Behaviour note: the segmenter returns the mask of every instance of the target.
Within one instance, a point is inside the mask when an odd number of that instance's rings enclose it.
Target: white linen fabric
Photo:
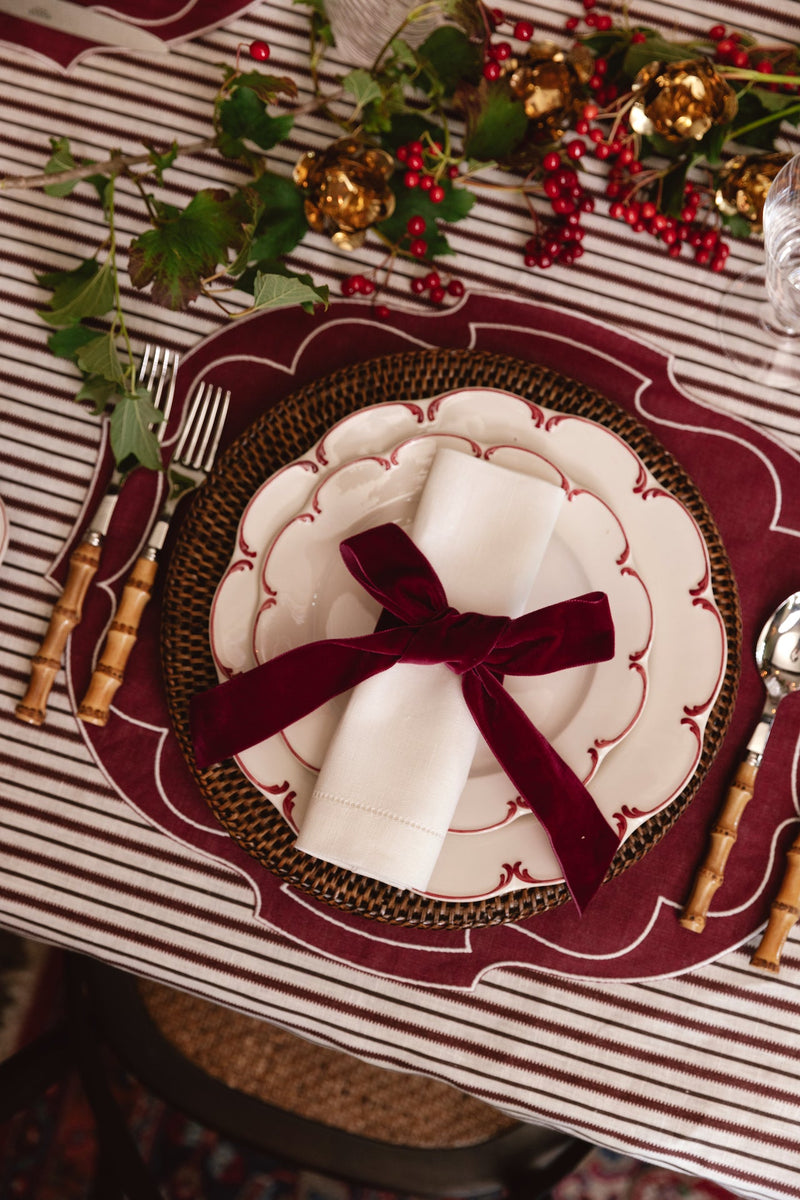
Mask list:
[[[460,678],[445,665],[399,664],[355,687],[329,746],[296,841],[299,850],[402,889],[425,890],[468,775],[478,742],[478,731],[462,694]],[[513,616],[523,613],[564,499],[564,491],[556,485],[449,450],[440,450],[434,459],[414,521],[412,538],[438,572],[450,604],[463,611]]]

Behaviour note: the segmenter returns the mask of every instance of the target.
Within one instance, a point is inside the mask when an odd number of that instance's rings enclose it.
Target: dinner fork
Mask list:
[[[168,469],[168,491],[167,498],[148,535],[146,543],[125,584],[117,611],[110,625],[104,646],[77,714],[85,722],[100,726],[107,724],[113,698],[123,681],[127,662],[135,644],[142,615],[150,598],[168,528],[180,499],[203,484],[215,460],[230,401],[230,392],[209,384],[200,383]]]
[[[58,672],[69,635],[81,621],[84,602],[89,586],[99,567],[102,549],[119,495],[133,468],[123,469],[116,465],[103,496],[79,544],[70,555],[68,576],[61,596],[54,607],[45,637],[31,661],[31,676],[25,695],[16,705],[15,714],[20,721],[39,726],[44,722],[49,695]],[[144,348],[138,374],[138,383],[149,392],[151,402],[163,415],[157,429],[157,437],[160,444],[166,430],[174,396],[178,355],[148,342]]]

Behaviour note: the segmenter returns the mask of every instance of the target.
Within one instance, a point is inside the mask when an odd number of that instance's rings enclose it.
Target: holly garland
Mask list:
[[[319,87],[319,65],[333,38],[322,0],[310,0],[312,102],[298,109],[294,81],[264,72],[271,48],[261,40],[249,46],[250,64],[225,65],[212,108],[213,135],[189,146],[144,147],[141,155],[114,154],[102,164],[76,160],[66,138],[53,139],[51,158],[41,176],[0,179],[0,190],[41,186],[51,195],[66,196],[79,184],[95,189],[106,217],[107,235],[94,254],[71,269],[37,277],[52,296],[41,317],[54,328],[50,350],[74,362],[83,377],[77,397],[103,413],[110,405],[112,449],[119,464],[160,465],[148,399],[138,388],[122,298],[114,207],[120,179],[140,195],[144,230],[131,241],[127,266],[131,284],[173,310],[182,310],[203,294],[234,317],[243,312],[228,296],[232,287],[253,297],[247,312],[296,303],[309,311],[328,302],[328,289],[287,268],[286,259],[312,230],[356,255],[367,237],[381,241],[387,253],[379,269],[347,275],[341,291],[372,297],[377,316],[389,315],[381,294],[399,257],[421,265],[409,281],[412,292],[437,306],[463,294],[463,283],[445,271],[442,261],[452,254],[445,228],[466,218],[478,194],[501,188],[523,196],[531,217],[531,233],[519,245],[523,263],[534,271],[570,265],[584,253],[582,218],[596,203],[580,172],[589,156],[607,165],[605,193],[611,216],[659,242],[670,256],[686,255],[718,272],[725,267],[729,238],[758,233],[766,191],[788,155],[774,148],[783,123],[800,121],[800,69],[797,46],[762,46],[746,34],[716,24],[699,40],[673,41],[655,29],[615,20],[591,0],[565,22],[563,45],[537,39],[534,25],[476,0],[422,0],[368,67],[350,70],[332,93]],[[153,192],[178,156],[214,150],[248,176],[238,188],[202,188],[183,209],[166,203]],[[290,178],[271,167],[271,152],[290,137],[296,117],[310,110],[331,119],[330,145],[302,156]],[[417,21],[434,17],[434,29],[419,46],[407,35]]]

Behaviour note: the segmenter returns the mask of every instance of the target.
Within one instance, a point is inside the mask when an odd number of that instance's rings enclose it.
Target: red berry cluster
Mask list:
[[[684,196],[684,206],[679,217],[668,216],[658,211],[651,201],[639,201],[634,198],[623,201],[615,200],[610,207],[610,215],[627,223],[635,233],[650,233],[665,244],[671,257],[679,257],[686,245],[694,254],[694,260],[699,265],[709,265],[714,272],[724,270],[730,248],[721,238],[719,231],[696,219],[701,198],[691,184],[687,184]]]
[[[589,27],[601,32],[605,32],[611,29],[613,24],[611,16],[606,13],[599,13],[595,12],[597,0],[582,0],[585,24]],[[576,30],[580,23],[580,17],[569,17],[565,23],[565,28],[571,32]]]
[[[727,31],[724,25],[719,24],[711,27],[708,32],[709,40],[715,43],[715,60],[721,64],[743,69],[751,69],[766,74],[778,73],[788,75],[799,74],[794,63],[781,63],[777,65],[773,59],[767,57],[763,47],[754,44],[746,45],[739,31]],[[771,91],[800,92],[800,79],[797,84],[768,84]],[[781,55],[785,57],[785,50],[781,50]]]
[[[612,217],[626,222],[635,233],[650,233],[666,245],[671,256],[679,257],[685,244],[694,251],[695,261],[701,265],[710,265],[713,270],[722,271],[730,249],[720,238],[718,231],[707,226],[698,218],[702,197],[693,184],[686,184],[680,215],[675,217],[664,215],[647,195],[647,185],[638,178],[645,168],[636,155],[637,142],[625,118],[617,117],[609,135],[595,121],[600,114],[599,103],[607,101],[608,88],[604,81],[606,66],[601,58],[595,62],[595,75],[589,84],[594,93],[594,101],[584,106],[581,118],[575,124],[575,132],[587,136],[595,156],[610,166],[605,195],[611,202],[609,212]]]
[[[432,271],[423,276],[413,278],[410,285],[412,292],[416,295],[422,295],[429,291],[429,298],[435,304],[439,305],[443,303],[447,295],[458,298],[464,295],[464,285],[460,280],[451,279],[445,286],[438,272]]]
[[[411,189],[418,189],[427,193],[430,201],[435,204],[443,202],[445,195],[445,190],[438,181],[436,172],[441,170],[442,148],[439,143],[433,142],[427,148],[419,141],[412,141],[398,147],[394,154],[396,158],[405,168],[403,179],[404,187]],[[459,172],[457,166],[452,165],[447,168],[447,173],[450,178],[455,178]]]
[[[376,295],[376,286],[374,282],[362,274],[355,274],[343,279],[341,286],[341,291],[344,296],[351,297],[356,295],[371,296]],[[383,320],[390,316],[390,309],[385,304],[376,304],[373,300],[373,312],[376,317]]]
[[[410,240],[408,249],[410,254],[417,258],[425,258],[428,250],[428,244],[422,235],[426,232],[427,226],[425,219],[422,216],[416,215],[409,218],[407,225],[407,234]]]
[[[550,268],[556,261],[569,265],[583,254],[582,242],[585,232],[580,226],[582,215],[594,210],[594,201],[581,184],[577,173],[571,163],[579,160],[585,152],[585,143],[576,138],[565,147],[565,157],[555,151],[547,152],[542,161],[544,173],[543,189],[553,213],[553,218],[545,224],[526,242],[524,262],[527,267]]]
[[[512,56],[513,50],[509,41],[493,41],[491,34],[506,23],[513,28],[513,37],[522,42],[529,42],[534,34],[534,26],[529,20],[510,20],[500,8],[492,8],[486,14],[491,27],[487,34],[484,44],[484,53],[483,76],[490,81],[500,78],[502,71],[501,64]]]
[[[355,274],[345,278],[342,282],[341,287],[342,294],[349,297],[358,294],[367,296],[372,295],[375,291],[375,283],[362,274]]]

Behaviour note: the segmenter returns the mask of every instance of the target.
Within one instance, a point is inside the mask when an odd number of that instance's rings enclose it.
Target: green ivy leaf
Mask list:
[[[416,69],[417,65],[417,56],[414,50],[404,39],[397,37],[392,40],[390,44],[390,52],[399,67],[406,67],[412,70]]]
[[[53,153],[44,168],[45,174],[53,174],[73,168],[77,165],[71,151],[69,142],[67,138],[63,137],[59,139],[50,138],[50,142]],[[43,190],[46,194],[56,197],[62,197],[70,194],[77,185],[78,179],[45,186]]]
[[[76,324],[85,317],[102,316],[110,310],[114,303],[114,281],[111,260],[107,259],[100,267],[95,259],[88,259],[72,271],[54,272],[38,276],[38,282],[44,286],[54,288],[50,311],[39,312],[43,320],[55,327]]]
[[[393,116],[390,128],[382,139],[382,144],[391,150],[395,150],[399,146],[415,140],[421,140],[424,134],[429,134],[432,140],[444,144],[444,134],[441,128],[415,113],[401,112]]]
[[[442,26],[432,32],[420,48],[419,54],[429,72],[433,74],[441,84],[445,95],[452,96],[459,84],[465,82],[477,85],[480,79],[482,59],[481,48],[470,41],[461,30],[452,26]]]
[[[393,244],[402,244],[407,234],[407,223],[411,216],[423,216],[427,227],[423,237],[428,246],[427,259],[454,254],[445,236],[438,228],[437,221],[441,220],[450,223],[454,223],[466,216],[475,201],[474,195],[465,189],[453,187],[448,181],[443,183],[446,198],[439,204],[431,203],[427,193],[418,190],[405,188],[399,180],[395,189],[396,202],[394,211],[391,216],[377,225],[376,229]]]
[[[245,149],[244,141],[250,141],[263,150],[268,150],[287,138],[295,119],[289,113],[274,118],[268,114],[263,102],[253,90],[247,87],[239,87],[219,108],[219,119],[221,128],[226,136],[220,142],[220,150],[229,157],[238,157]]]
[[[160,423],[164,415],[153,405],[148,392],[141,389],[134,394],[123,394],[115,404],[109,423],[111,445],[116,462],[121,464],[134,460],[153,470],[160,470],[162,466],[157,436],[149,426]]]
[[[202,189],[182,211],[170,206],[160,206],[161,220],[158,226],[145,232],[130,245],[129,276],[134,287],[142,289],[152,284],[152,298],[172,310],[183,310],[200,292],[203,279],[215,273],[219,264],[227,263],[229,248],[237,249],[241,243],[242,232],[228,193],[220,189]]]
[[[343,90],[354,96],[357,109],[362,109],[374,101],[381,99],[383,94],[380,86],[369,72],[363,69],[355,69],[348,73],[341,81]]]
[[[89,375],[97,375],[113,383],[120,384],[124,383],[124,371],[118,353],[113,335],[109,333],[95,337],[78,349],[76,357],[79,367]]]
[[[82,346],[96,338],[97,332],[82,325],[76,324],[57,330],[48,337],[47,344],[49,349],[56,356],[76,361],[76,353]]]
[[[163,172],[173,164],[178,154],[178,144],[174,140],[169,150],[164,153],[160,153],[150,146],[147,147],[150,161],[159,184],[163,184]]]
[[[235,85],[237,89],[246,88],[253,91],[265,104],[272,102],[281,93],[293,98],[297,95],[297,87],[293,80],[287,77],[277,77],[254,70],[237,75],[235,70],[226,67],[225,74],[226,80],[231,80],[235,75]]]
[[[527,129],[528,120],[522,103],[512,96],[503,80],[489,82],[482,80],[478,88],[465,90],[465,103],[467,130],[464,146],[465,155],[472,159],[501,161],[509,156],[523,138]]]
[[[641,68],[654,61],[666,62],[673,61],[678,61],[692,57],[692,48],[668,41],[658,33],[649,33],[643,42],[631,43],[625,55],[623,62],[623,73],[632,80]]]
[[[266,172],[251,186],[263,202],[263,212],[256,226],[249,256],[249,260],[278,259],[287,254],[306,237],[308,230],[302,194],[290,179],[270,172]]]
[[[690,161],[686,160],[678,164],[663,177],[660,208],[666,213],[674,216],[678,216],[684,204],[684,188]]]
[[[272,273],[259,272],[255,279],[253,293],[253,309],[269,309],[283,307],[299,303],[307,312],[313,312],[315,304],[321,302],[327,308],[329,301],[329,289],[325,287],[315,287],[308,276],[301,277]]]
[[[772,93],[760,88],[754,88],[738,93],[738,111],[732,132],[735,136],[735,140],[752,147],[765,150],[773,150],[776,137],[779,131],[780,123],[784,121],[796,126],[800,120],[800,108],[792,112],[797,104],[797,97],[779,93]],[[758,122],[756,128],[747,130],[748,125]]]
[[[686,142],[672,142],[655,132],[641,139],[642,148],[641,157],[654,155],[671,160],[679,159],[686,154]]]
[[[361,118],[362,127],[365,133],[375,135],[383,135],[391,129],[392,119],[395,114],[405,110],[407,104],[404,86],[400,81],[385,83],[379,99],[373,100],[362,113]]]
[[[730,125],[712,127],[704,137],[697,142],[697,157],[704,156],[710,164],[718,164],[722,158],[722,151],[730,135]]]
[[[293,0],[293,4],[311,8],[310,21],[312,41],[319,40],[328,46],[333,46],[335,42],[325,7],[324,0]]]
[[[481,6],[476,0],[441,0],[442,15],[455,23],[470,37],[480,38],[485,36],[486,30],[485,21]]]
[[[118,389],[115,383],[98,376],[91,376],[84,380],[75,397],[76,402],[87,400],[92,403],[94,414],[102,414],[111,402],[118,394]]]
[[[110,207],[110,202],[113,195],[114,180],[105,175],[97,173],[86,177],[84,182],[91,184],[95,189],[102,204],[104,213],[108,214]]]
[[[734,237],[746,239],[750,237],[753,231],[749,221],[742,214],[738,213],[727,215],[722,213],[722,222]]]

